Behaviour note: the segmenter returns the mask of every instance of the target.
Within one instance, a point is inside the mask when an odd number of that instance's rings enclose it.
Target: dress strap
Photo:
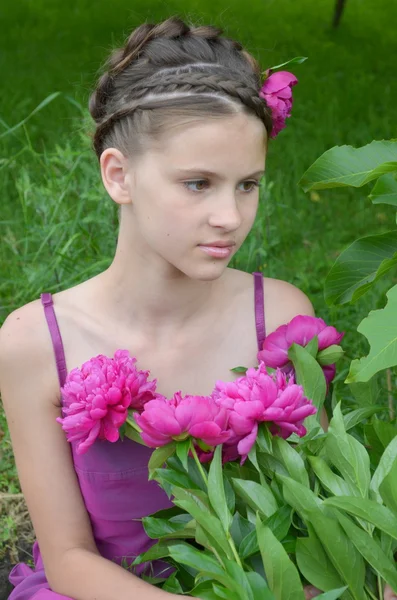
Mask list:
[[[67,371],[63,344],[59,328],[54,309],[52,296],[51,293],[42,293],[40,297],[44,308],[45,315],[47,322],[53,345],[60,386],[62,388],[65,382]]]
[[[253,272],[254,279],[255,297],[254,299],[255,303],[255,315],[258,349],[262,350],[266,334],[264,308],[263,276],[261,272]]]

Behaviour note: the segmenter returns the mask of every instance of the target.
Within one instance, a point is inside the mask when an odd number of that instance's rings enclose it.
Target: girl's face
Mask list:
[[[258,184],[264,172],[267,140],[265,127],[258,118],[241,114],[228,117],[197,121],[170,129],[162,139],[161,146],[147,152],[134,164],[129,167],[125,181],[132,203],[122,208],[122,218],[127,217],[128,227],[120,229],[128,232],[128,244],[150,265],[163,262],[174,274],[176,270],[194,279],[209,280],[218,278],[244,241],[254,222],[258,206],[259,191]],[[199,246],[209,246],[220,241],[234,244],[225,257],[214,257]]]

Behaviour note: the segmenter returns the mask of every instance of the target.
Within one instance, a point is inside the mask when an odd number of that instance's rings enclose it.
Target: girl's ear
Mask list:
[[[100,161],[101,175],[104,186],[112,199],[118,204],[128,204],[132,203],[130,191],[128,184],[127,158],[116,148],[106,148],[100,156]]]

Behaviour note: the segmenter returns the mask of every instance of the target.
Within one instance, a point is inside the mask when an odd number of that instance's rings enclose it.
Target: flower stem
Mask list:
[[[206,474],[201,464],[194,446],[193,442],[191,440],[191,444],[190,448],[194,459],[201,474],[205,484],[208,489],[208,479]]]
[[[241,568],[242,566],[242,564],[240,558],[238,554],[233,540],[230,534],[231,533],[227,533],[227,539],[230,546],[233,554],[237,563]]]

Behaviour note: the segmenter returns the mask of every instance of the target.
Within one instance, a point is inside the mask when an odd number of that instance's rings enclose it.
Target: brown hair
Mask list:
[[[259,64],[237,41],[221,36],[222,30],[213,26],[190,26],[175,15],[158,24],[141,24],[129,36],[124,47],[114,50],[105,64],[106,71],[99,79],[95,90],[89,99],[89,110],[96,123],[96,128],[93,134],[93,146],[98,158],[105,148],[112,147],[118,148],[125,156],[138,155],[144,151],[149,141],[156,141],[167,126],[191,118],[215,118],[240,112],[256,115],[264,124],[269,136],[272,128],[271,112],[264,100],[259,97],[261,82],[261,72]]]

